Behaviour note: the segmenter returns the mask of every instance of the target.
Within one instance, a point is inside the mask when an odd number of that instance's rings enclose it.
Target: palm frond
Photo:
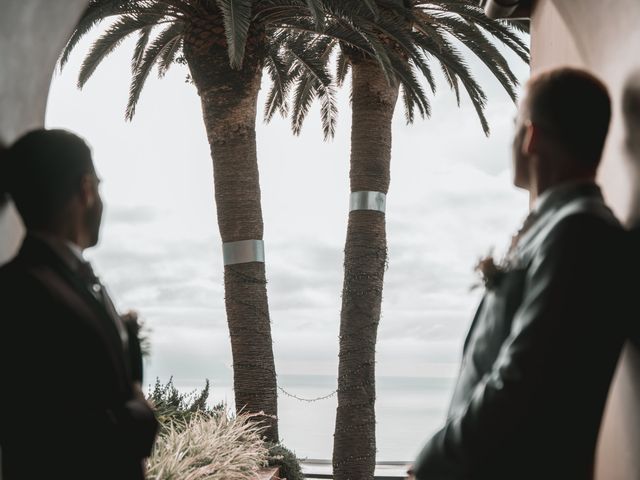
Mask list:
[[[415,102],[412,95],[408,91],[406,87],[402,86],[401,89],[401,93],[403,101],[405,114],[405,118],[406,124],[412,124],[415,119]]]
[[[431,106],[427,95],[417,77],[411,64],[407,62],[394,62],[394,72],[398,82],[402,85],[404,93],[412,100],[412,108],[417,107],[421,118],[425,118],[431,116]],[[404,112],[411,113],[414,118],[413,112]]]
[[[225,34],[228,46],[228,54],[231,67],[239,69],[242,67],[248,34],[251,22],[252,8],[252,0],[215,0],[222,13],[225,29]]]
[[[321,0],[305,0],[307,6],[315,22],[317,30],[321,31],[323,27],[324,17],[325,16],[324,11],[323,5]]]
[[[450,41],[445,41],[445,48],[438,49],[429,36],[423,36],[416,37],[419,46],[427,51],[437,51],[439,54],[433,56],[443,65],[443,69],[450,78],[450,80],[454,78],[458,79],[467,93],[473,105],[479,119],[485,135],[488,135],[490,131],[487,120],[484,114],[484,109],[486,105],[486,96],[482,88],[474,78],[469,67],[456,47]],[[449,85],[455,85],[451,80]]]
[[[454,93],[456,100],[457,106],[460,107],[460,91],[458,79],[454,72],[444,63],[440,62],[441,68],[444,76],[449,86]]]
[[[440,25],[444,26],[450,34],[456,38],[476,56],[480,60],[484,63],[494,76],[500,83],[511,98],[515,101],[517,96],[516,89],[518,83],[518,79],[513,73],[505,58],[492,42],[488,40],[479,28],[460,19],[454,17],[440,18]]]
[[[265,59],[265,68],[271,80],[272,84],[267,96],[265,104],[265,122],[270,122],[278,110],[283,118],[287,116],[288,112],[288,105],[287,98],[290,88],[292,80],[289,74],[288,67],[277,48],[273,48],[267,55]]]
[[[335,90],[328,66],[328,61],[336,45],[333,39],[326,37],[309,38],[308,36],[301,36],[286,44],[287,52],[293,62],[289,73],[299,78],[297,87],[294,93],[294,103],[292,115],[292,129],[295,134],[299,134],[312,102],[315,97],[321,101],[321,121],[325,140],[332,138],[335,134],[338,110]]]
[[[139,64],[143,58],[144,52],[148,44],[152,28],[153,27],[146,27],[139,30],[139,37],[134,50],[131,63],[131,67],[132,73],[136,70]]]
[[[104,34],[95,41],[83,62],[80,71],[78,81],[78,87],[82,88],[101,62],[128,36],[142,29],[149,27],[149,20],[138,16],[128,15],[120,17],[113,25],[106,30]]]
[[[292,130],[295,135],[300,135],[304,120],[308,113],[313,101],[317,94],[315,87],[315,78],[311,75],[304,75],[299,77],[293,94],[292,125]]]
[[[512,27],[519,32],[525,34],[530,34],[530,20],[504,20],[499,23]]]
[[[102,21],[112,16],[119,15],[126,12],[125,8],[120,1],[109,0],[90,2],[71,35],[64,48],[59,60],[60,68],[63,68],[67,63],[71,53],[85,35],[93,28]]]
[[[483,29],[493,36],[498,42],[502,43],[518,55],[523,62],[529,63],[529,48],[521,36],[523,32],[520,24],[515,21],[494,20],[487,17],[482,9],[475,5],[464,4],[454,2],[450,4],[446,13],[450,14],[453,13],[459,15],[460,18],[474,25]]]
[[[414,57],[410,61],[412,64],[413,68],[420,72],[427,82],[431,91],[431,93],[435,95],[437,90],[437,85],[434,77],[432,73],[429,59],[429,55],[426,54],[426,52],[421,52],[418,62]]]
[[[362,4],[367,8],[368,8],[377,20],[379,14],[379,10],[375,0],[361,0]]]
[[[339,87],[343,85],[351,66],[350,60],[341,47],[338,51],[338,55],[336,61],[336,83]]]
[[[175,62],[178,55],[182,50],[183,44],[183,39],[181,34],[168,42],[167,47],[162,50],[157,61],[158,67],[158,74],[160,78],[164,77],[169,69]]]
[[[135,110],[142,90],[150,72],[156,63],[161,61],[168,50],[172,49],[175,45],[174,41],[181,38],[184,28],[183,24],[176,22],[167,27],[154,39],[146,50],[143,58],[133,75],[129,93],[129,97],[126,109],[125,118],[130,121],[135,114]]]
[[[317,86],[321,103],[321,120],[324,138],[325,141],[335,137],[337,122],[338,108],[335,89],[333,85],[327,86]]]

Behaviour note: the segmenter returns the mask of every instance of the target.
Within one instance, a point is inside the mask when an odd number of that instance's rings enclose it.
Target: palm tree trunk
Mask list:
[[[189,33],[185,38],[184,53],[201,100],[205,125],[213,161],[215,196],[220,234],[224,243],[245,240],[261,240],[263,236],[263,223],[256,146],[256,108],[261,79],[262,65],[255,47],[261,39],[257,33],[250,40],[242,70],[230,69],[221,21],[218,15],[198,25],[192,25]],[[277,411],[277,388],[266,286],[265,264],[258,261],[225,266],[225,302],[233,356],[235,401],[236,409],[254,413],[264,412],[265,416],[258,418],[269,426],[265,433],[267,440],[278,442]]]
[[[377,331],[380,318],[383,282],[387,256],[385,213],[369,210],[350,211],[345,249],[344,274],[340,331],[340,351],[338,381],[338,402],[334,440],[333,463],[335,480],[362,480],[373,479],[376,453],[375,423],[375,354]],[[370,60],[359,59],[352,62],[352,122],[350,183],[352,192],[367,191],[387,193],[390,179],[391,135],[392,119],[398,95],[398,85],[389,85],[377,64]]]

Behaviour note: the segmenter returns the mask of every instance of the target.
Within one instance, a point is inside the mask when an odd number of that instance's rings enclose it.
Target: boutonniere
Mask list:
[[[488,255],[480,259],[474,268],[474,271],[478,273],[480,278],[480,281],[472,286],[472,289],[482,286],[484,286],[486,290],[492,290],[499,286],[504,276],[508,271],[508,264],[504,261],[496,263],[493,254],[489,253]]]

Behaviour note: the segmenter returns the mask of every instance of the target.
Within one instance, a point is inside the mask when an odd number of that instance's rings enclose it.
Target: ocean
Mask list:
[[[376,404],[378,461],[411,461],[428,438],[442,426],[454,383],[454,378],[402,377],[383,377],[377,377],[377,399]],[[335,395],[326,399],[310,402],[299,400],[281,392],[279,396],[279,424],[281,441],[301,458],[312,459],[331,459],[337,399]],[[286,392],[299,398],[312,399],[328,395],[336,389],[336,378],[328,375],[279,375],[278,383]],[[222,401],[233,407],[233,390],[231,385],[211,380],[210,404]],[[188,392],[203,388],[203,381],[180,381],[176,379],[175,384],[180,391]]]

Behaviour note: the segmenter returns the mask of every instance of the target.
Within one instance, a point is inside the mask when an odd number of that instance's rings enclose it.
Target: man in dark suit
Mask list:
[[[0,432],[3,479],[91,479],[136,480],[144,478],[143,459],[149,456],[157,429],[156,419],[141,390],[142,366],[135,322],[117,313],[106,291],[83,256],[83,250],[98,243],[102,211],[102,203],[90,150],[83,140],[68,132],[59,130],[35,130],[20,138],[3,156],[0,176],[4,189],[12,198],[26,226],[27,234],[17,257],[0,269]]]
[[[540,75],[530,81],[516,121],[514,152],[515,184],[531,193],[532,209],[521,230],[515,235],[505,259],[497,265],[491,258],[480,263],[487,290],[465,341],[462,363],[445,426],[424,446],[411,471],[417,480],[494,479],[592,479],[595,449],[602,413],[625,334],[621,324],[620,271],[624,240],[622,228],[605,204],[595,178],[610,120],[610,102],[606,88],[589,73],[573,69],[560,69]]]

